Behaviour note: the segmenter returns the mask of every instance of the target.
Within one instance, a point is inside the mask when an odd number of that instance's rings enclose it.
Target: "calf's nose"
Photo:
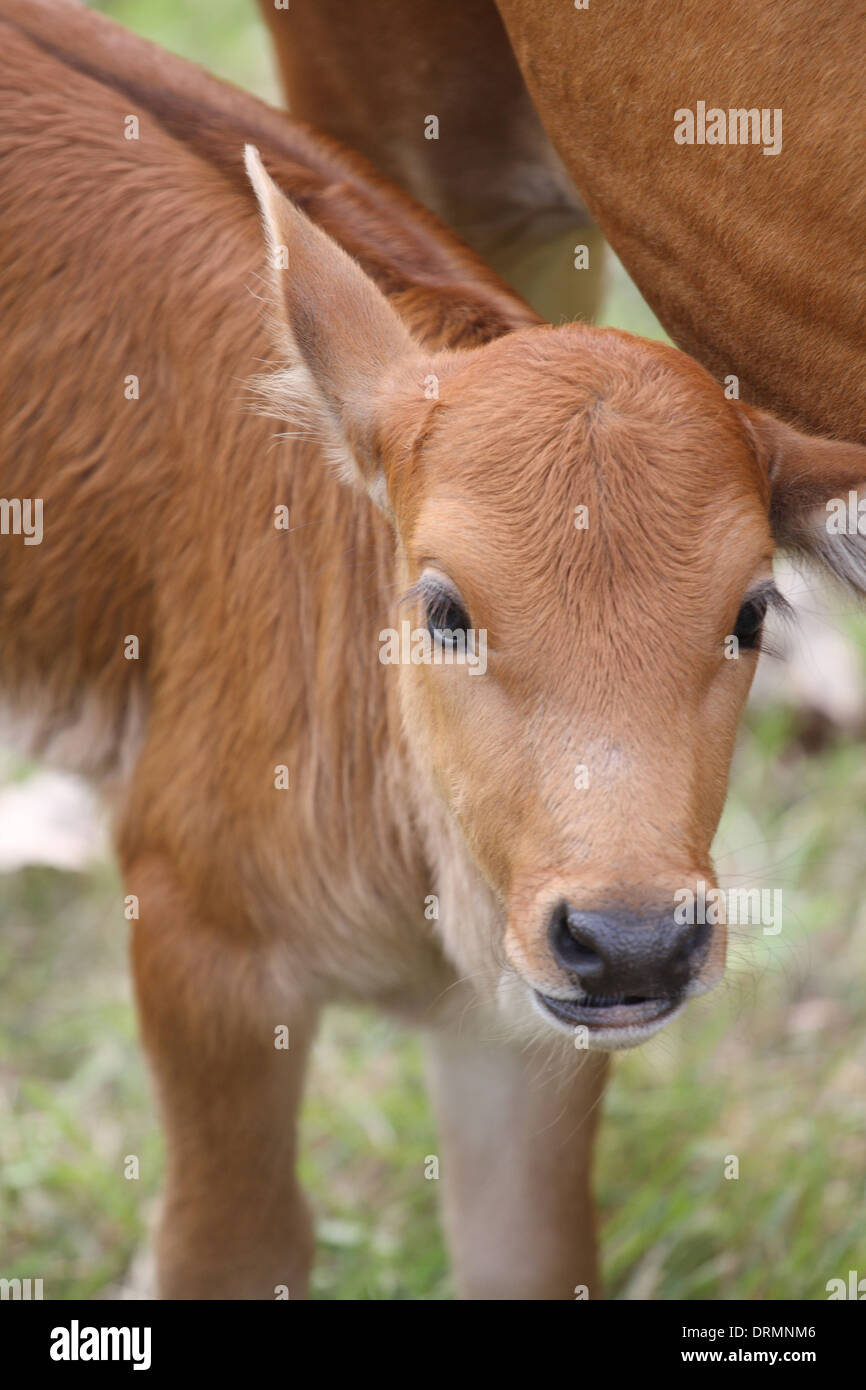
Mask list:
[[[620,997],[653,998],[678,996],[696,978],[708,951],[712,927],[707,924],[681,924],[675,921],[672,907],[655,913],[637,913],[620,909],[607,911],[581,911],[563,901],[554,909],[549,926],[550,945],[557,963],[577,978],[584,991],[594,997]]]

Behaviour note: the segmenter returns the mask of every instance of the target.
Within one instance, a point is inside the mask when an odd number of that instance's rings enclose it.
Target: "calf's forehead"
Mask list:
[[[729,577],[734,590],[771,554],[767,483],[733,407],[704,372],[668,349],[668,360],[616,343],[614,360],[595,352],[588,373],[586,352],[550,353],[552,333],[541,351],[492,363],[481,356],[449,386],[424,446],[417,507],[407,536],[410,559],[440,563],[470,599],[481,586],[491,595],[516,588],[537,602],[541,593],[580,593],[584,603],[615,593],[679,587],[684,602]]]
[[[450,365],[421,450],[428,481],[465,481],[502,499],[516,487],[550,475],[549,485],[566,491],[576,480],[609,484],[620,497],[631,485],[669,491],[682,502],[692,494],[710,496],[725,478],[758,495],[766,486],[738,410],[701,366],[674,349],[609,330],[572,325],[558,330],[537,329],[514,333]]]

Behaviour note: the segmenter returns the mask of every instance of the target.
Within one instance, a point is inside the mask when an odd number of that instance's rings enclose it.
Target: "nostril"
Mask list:
[[[605,965],[604,959],[586,932],[582,930],[581,915],[573,912],[566,903],[562,903],[554,910],[549,929],[551,946],[557,962],[565,969],[580,974],[584,979],[601,974]]]
[[[672,963],[692,967],[702,960],[708,949],[712,928],[710,924],[699,924],[695,926],[690,925],[683,930],[677,939],[671,957]]]
[[[710,923],[698,924],[688,940],[687,947],[688,953],[687,957],[689,965],[694,969],[702,964],[708,952],[713,929]]]
[[[696,926],[690,925],[678,935],[669,951],[666,965],[663,970],[663,976],[670,991],[681,990],[696,977],[708,952],[712,930],[711,924],[699,924]]]
[[[711,924],[675,924],[668,913],[661,913],[656,917],[609,909],[605,913],[580,910],[562,900],[553,911],[549,921],[549,944],[558,966],[577,977],[585,993],[595,996],[626,996],[655,997],[679,995],[697,977],[708,954],[713,928]]]

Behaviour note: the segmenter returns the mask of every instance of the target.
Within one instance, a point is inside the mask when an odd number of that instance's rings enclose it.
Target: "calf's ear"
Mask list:
[[[778,545],[824,568],[847,587],[866,595],[866,447],[858,443],[808,436],[761,410],[740,406],[754,447],[769,479],[771,495],[770,521]]]
[[[258,379],[257,385],[269,408],[280,417],[296,422],[323,446],[326,454],[343,479],[361,486],[384,511],[390,512],[380,444],[391,396],[411,390],[412,380],[423,381],[424,357],[386,298],[357,263],[283,194],[265,170],[257,149],[248,145],[244,151],[247,172],[258,200],[266,241],[268,289],[274,335],[285,366],[282,371]],[[419,386],[418,401],[423,404],[423,389]]]

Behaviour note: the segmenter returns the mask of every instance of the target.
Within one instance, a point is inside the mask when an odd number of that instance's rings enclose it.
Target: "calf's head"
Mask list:
[[[590,1047],[628,1047],[663,1025],[688,997],[711,986],[724,970],[724,925],[679,920],[683,890],[715,882],[709,850],[724,801],[737,723],[755,670],[764,615],[780,599],[772,580],[773,551],[780,544],[822,563],[859,590],[866,586],[866,560],[860,535],[828,534],[826,503],[861,487],[866,479],[866,450],[855,445],[807,438],[766,414],[728,400],[710,376],[680,352],[617,332],[578,326],[523,329],[471,351],[425,352],[362,270],[281,195],[252,153],[247,160],[263,213],[272,267],[285,263],[271,271],[279,336],[290,367],[274,384],[286,412],[311,411],[346,479],[365,489],[394,525],[406,636],[394,636],[407,737],[504,912],[505,934],[497,944],[506,976],[551,1028],[584,1027]]]

